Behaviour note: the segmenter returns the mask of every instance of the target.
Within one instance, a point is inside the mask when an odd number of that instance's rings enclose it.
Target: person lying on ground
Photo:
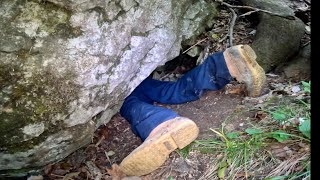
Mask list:
[[[220,90],[231,81],[236,80],[245,84],[248,95],[254,97],[259,96],[266,79],[265,73],[263,69],[256,61],[256,54],[250,46],[246,45],[237,45],[226,49],[225,51],[218,52],[211,55],[200,65],[192,69],[175,82],[166,82],[153,79],[149,77],[142,82],[125,100],[120,110],[120,114],[130,123],[133,132],[143,140],[143,143],[133,151],[120,163],[119,167],[126,175],[133,176],[139,176],[148,174],[160,167],[174,150],[178,148],[182,149],[196,139],[199,133],[199,129],[194,121],[180,116],[172,110],[162,107],[154,105],[154,102],[166,104],[179,104],[194,101],[200,98],[205,91],[213,91]]]

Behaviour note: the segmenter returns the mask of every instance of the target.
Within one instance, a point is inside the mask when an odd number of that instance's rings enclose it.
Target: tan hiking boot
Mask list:
[[[182,149],[196,139],[199,133],[199,129],[195,123],[191,120],[187,118],[182,117],[178,117],[171,120],[165,122],[161,124],[157,127],[157,131],[150,136],[138,147],[125,158],[120,164],[120,168],[126,175],[131,176],[139,176],[148,174],[157,169],[162,165],[169,156],[169,154],[178,148]],[[165,124],[165,127],[160,125]],[[160,126],[162,128],[158,128]]]
[[[239,82],[243,82],[246,86],[247,91],[249,96],[256,97],[260,95],[263,87],[265,83],[266,79],[265,71],[263,69],[256,61],[256,57],[257,57],[254,51],[250,46],[246,45],[237,45],[226,49],[223,54],[229,71],[232,77],[233,77]]]

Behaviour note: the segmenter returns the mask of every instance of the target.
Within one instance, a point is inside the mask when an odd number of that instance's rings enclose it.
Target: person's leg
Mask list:
[[[143,141],[149,136],[150,132],[154,129],[160,124],[168,120],[178,117],[178,114],[171,110],[163,107],[157,106],[154,105],[145,101],[142,101],[145,99],[139,99],[139,97],[135,96],[134,93],[127,97],[124,102],[123,105],[120,110],[120,114],[130,123],[132,131],[142,139]],[[138,92],[140,91],[136,91],[134,92]]]
[[[194,122],[185,118],[179,118],[177,114],[172,111],[151,105],[154,101],[169,104],[176,104],[191,101],[198,99],[204,90],[218,90],[222,88],[234,78],[246,84],[250,96],[255,96],[259,95],[265,80],[265,75],[263,70],[255,61],[256,57],[252,49],[247,46],[236,46],[227,49],[226,51],[211,55],[203,64],[193,69],[176,82],[163,82],[151,79],[147,79],[138,86],[125,101],[120,112],[131,124],[134,131],[139,135],[144,134],[143,137],[148,136],[145,142],[123,160],[120,166],[128,175],[143,175],[149,173],[161,165],[169,154],[171,152],[178,147],[183,147],[194,140],[198,134],[198,129]],[[141,164],[141,159],[145,159],[145,163]]]
[[[121,115],[127,119],[131,125],[133,132],[139,136],[144,142],[132,152],[121,162],[120,167],[125,174],[138,176],[148,174],[162,165],[168,157],[171,152],[178,148],[182,149],[197,138],[199,130],[196,124],[191,120],[187,118],[181,117],[173,111],[169,109],[153,105],[146,99],[142,97],[138,98],[135,94],[140,92],[135,90],[134,93],[127,97],[123,105],[120,110]]]
[[[260,94],[262,87],[266,80],[264,71],[255,60],[256,56],[253,50],[248,45],[237,45],[239,46],[234,46],[222,52],[215,53],[211,55],[200,65],[188,72],[175,82],[164,82],[148,78],[141,83],[137,88],[140,93],[136,96],[143,96],[142,98],[151,102],[158,102],[166,104],[178,104],[196,100],[200,98],[204,91],[211,90],[219,90],[235,78],[237,81],[245,83],[249,96],[257,96]]]
[[[223,52],[219,52],[209,56],[204,62],[204,63],[196,67],[188,72],[175,82],[165,82],[148,78],[146,79],[138,86],[133,94],[143,100],[151,103],[156,102],[167,104],[178,104],[196,100],[200,98],[204,91],[211,90],[220,90],[233,79],[228,70],[226,63],[224,59]]]
[[[178,116],[174,111],[164,108],[151,105],[155,102],[158,102],[168,104],[178,104],[199,99],[205,90],[218,90],[222,88],[233,79],[230,75],[223,57],[223,53],[219,52],[209,56],[205,62],[187,73],[176,82],[166,82],[155,80],[151,78],[145,79],[125,100],[120,110],[121,115],[128,120],[132,127],[133,132],[139,136],[143,140],[145,140],[151,131],[160,124],[168,120]]]

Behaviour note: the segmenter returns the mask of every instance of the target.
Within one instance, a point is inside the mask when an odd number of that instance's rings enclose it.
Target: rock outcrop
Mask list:
[[[286,62],[296,54],[299,50],[300,45],[300,41],[304,34],[305,24],[297,17],[293,20],[282,17],[276,16],[261,12],[259,15],[259,22],[254,40],[252,44],[252,48],[254,49],[257,55],[257,60],[266,72],[273,70],[279,65]],[[244,4],[254,7],[270,11],[279,14],[283,16],[294,16],[294,10],[289,7],[289,1],[285,0],[281,1],[275,0],[243,0]]]
[[[16,0],[0,0],[0,140],[0,174],[10,174],[16,170],[21,171],[37,168],[52,162],[58,161],[89,142],[95,129],[102,124],[107,123],[120,107],[123,100],[131,91],[157,67],[179,55],[182,42],[186,42],[202,32],[212,21],[216,12],[215,4],[210,1],[162,0],[153,1],[131,0],[67,0],[28,1]]]

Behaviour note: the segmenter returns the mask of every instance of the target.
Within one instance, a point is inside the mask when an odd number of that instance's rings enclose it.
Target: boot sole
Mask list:
[[[255,97],[259,96],[264,85],[266,80],[265,72],[264,70],[256,61],[257,56],[251,47],[247,45],[238,45],[230,48],[225,51],[224,54],[225,56],[229,57],[235,68],[234,69],[236,73],[237,81],[242,82],[246,84],[249,95],[250,96]],[[246,73],[241,73],[241,72],[245,72]]]
[[[121,162],[120,167],[125,174],[129,176],[140,176],[148,174],[157,169],[162,165],[169,156],[169,154],[178,148],[182,149],[196,139],[199,133],[199,130],[196,124],[192,120],[185,118],[179,117],[172,120],[175,121],[165,128],[160,132],[151,137],[146,140],[137,148],[132,152]]]

